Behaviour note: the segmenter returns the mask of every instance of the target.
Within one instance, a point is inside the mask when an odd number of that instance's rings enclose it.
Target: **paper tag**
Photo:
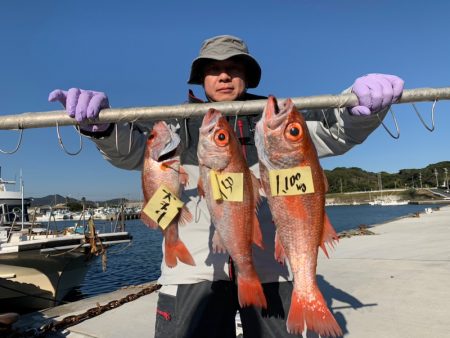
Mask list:
[[[211,169],[210,174],[211,185],[213,198],[216,200],[222,200],[239,202],[243,202],[243,173],[222,173],[220,174]]]
[[[269,170],[269,176],[271,192],[272,196],[300,195],[303,194],[314,193],[314,187],[311,169],[308,165],[303,167],[296,167],[287,169],[273,170]]]
[[[161,185],[156,192],[155,192],[146,205],[143,210],[143,212],[160,226],[164,230],[169,225],[179,212],[183,206],[183,202],[174,195],[169,189],[162,185]]]

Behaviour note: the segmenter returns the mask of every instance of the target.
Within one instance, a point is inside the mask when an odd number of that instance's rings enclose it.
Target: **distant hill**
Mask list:
[[[385,172],[377,173],[365,171],[356,167],[349,168],[339,167],[332,170],[325,170],[329,186],[329,193],[361,191],[380,190],[380,183],[383,189],[416,188],[436,187],[436,172],[439,185],[443,184],[445,180],[445,173],[444,169],[450,169],[450,161],[444,161],[433,164],[431,164],[424,168],[418,169],[402,169],[397,173],[392,174]],[[448,173],[448,179],[450,179],[450,173]]]
[[[397,173],[392,174],[385,172],[377,173],[365,171],[356,167],[347,168],[343,167],[338,167],[332,170],[325,170],[329,186],[328,193],[380,190],[380,182],[383,189],[407,188],[436,187],[436,174],[437,172],[439,185],[443,185],[445,178],[444,169],[450,169],[450,160],[428,165],[429,166],[419,169],[402,169]],[[56,194],[38,198],[32,198],[31,206],[53,205],[64,203],[70,203],[81,204],[81,200],[61,196]],[[117,198],[105,201],[90,201],[86,200],[85,204],[89,206],[110,206],[119,205],[130,201],[124,198]],[[448,179],[450,179],[450,173],[448,173]]]
[[[31,207],[39,206],[43,206],[47,205],[52,206],[59,204],[82,204],[83,201],[76,199],[55,194],[37,198],[37,197],[32,198]],[[120,205],[124,203],[129,202],[129,200],[124,198],[118,198],[105,201],[94,201],[86,200],[84,201],[87,206],[92,206],[96,207],[105,206],[113,206]]]

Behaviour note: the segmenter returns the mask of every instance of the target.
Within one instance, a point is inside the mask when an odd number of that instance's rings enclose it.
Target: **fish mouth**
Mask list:
[[[278,128],[283,123],[285,119],[285,115],[291,111],[294,105],[292,100],[288,99],[279,102],[274,96],[269,96],[264,112],[264,117],[266,124],[268,128],[273,130]]]
[[[211,108],[207,112],[203,119],[202,125],[200,129],[202,131],[200,132],[205,132],[210,133],[219,120],[222,116],[221,112],[215,109]]]
[[[266,120],[270,120],[276,115],[279,113],[278,101],[277,100],[274,96],[269,96],[268,99],[264,113],[265,114],[265,118]]]
[[[177,152],[177,148],[174,149],[168,152],[161,154],[160,155],[158,158],[158,162],[162,162],[166,160],[170,159],[175,156]]]

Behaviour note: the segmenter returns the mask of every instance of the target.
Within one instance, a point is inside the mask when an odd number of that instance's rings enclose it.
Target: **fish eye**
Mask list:
[[[291,123],[286,127],[285,131],[285,135],[287,139],[294,141],[301,139],[303,133],[302,130],[302,126],[297,122],[293,122],[295,123]]]
[[[290,135],[295,137],[299,135],[300,133],[299,129],[295,127],[291,127],[291,129],[289,131]]]
[[[229,135],[227,131],[223,129],[219,129],[219,130],[215,132],[214,137],[215,142],[217,145],[222,147],[228,145]]]

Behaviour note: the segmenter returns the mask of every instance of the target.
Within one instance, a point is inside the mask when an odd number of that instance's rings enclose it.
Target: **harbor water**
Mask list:
[[[156,280],[159,276],[162,257],[161,245],[162,239],[161,232],[147,228],[140,220],[127,220],[126,225],[126,231],[130,232],[133,237],[132,244],[128,246],[115,246],[107,251],[107,269],[103,272],[101,259],[96,259],[92,261],[85,279],[83,283],[72,297],[78,299],[116,290],[123,287],[145,283]],[[418,212],[422,212],[427,208],[436,208],[436,205],[410,205],[388,206],[354,205],[350,206],[326,206],[327,212],[332,223],[337,232],[353,229],[362,225],[371,226],[382,223],[401,217],[412,215]]]

